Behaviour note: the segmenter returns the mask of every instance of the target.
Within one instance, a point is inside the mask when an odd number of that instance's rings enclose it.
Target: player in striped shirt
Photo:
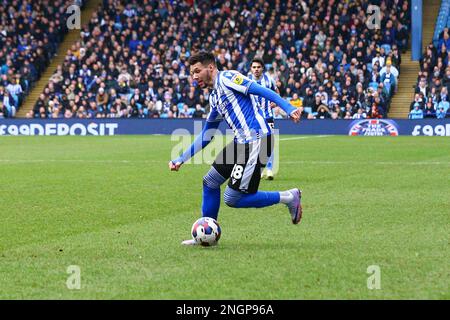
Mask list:
[[[201,52],[193,55],[189,58],[190,72],[193,79],[202,88],[208,87],[213,89],[209,97],[211,109],[202,132],[195,140],[191,147],[183,153],[180,157],[169,162],[169,168],[173,171],[178,171],[183,163],[209,144],[223,118],[235,134],[234,141],[225,147],[217,157],[209,171],[203,178],[203,189],[202,216],[217,219],[221,200],[220,186],[229,179],[228,185],[224,193],[224,201],[229,207],[244,208],[257,208],[270,206],[279,203],[287,204],[293,224],[298,224],[302,216],[301,191],[297,188],[279,192],[258,191],[261,175],[261,170],[266,164],[273,150],[273,141],[272,130],[264,117],[260,108],[254,104],[250,95],[261,96],[274,102],[289,114],[292,120],[297,123],[300,119],[300,112],[273,91],[259,85],[236,71],[218,71],[214,55],[207,52]],[[196,245],[195,240],[191,239],[181,242],[185,245]]]
[[[257,57],[252,60],[251,65],[249,79],[256,81],[260,85],[276,92],[279,94],[279,91],[273,79],[268,73],[264,72],[265,66],[264,61],[260,58]],[[254,103],[259,105],[262,110],[263,115],[271,127],[274,130],[274,119],[272,110],[276,105],[272,102],[263,97],[251,95]],[[273,169],[274,154],[273,152],[268,161],[265,169],[263,172],[262,177],[265,177],[269,180],[273,180],[274,177],[272,168]]]

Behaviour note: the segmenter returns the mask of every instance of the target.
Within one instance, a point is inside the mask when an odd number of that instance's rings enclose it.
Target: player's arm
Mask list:
[[[202,131],[196,138],[193,143],[181,156],[176,159],[170,161],[169,166],[170,170],[174,171],[178,171],[182,164],[184,163],[192,157],[198,152],[206,147],[212,140],[221,120],[211,120],[211,115],[206,122],[205,126],[204,126]]]
[[[280,97],[280,95],[270,89],[264,87],[237,72],[229,72],[224,74],[222,80],[223,85],[224,85],[231,89],[241,93],[247,95],[251,94],[263,97],[281,107],[291,118],[294,122],[298,122],[300,119],[300,111],[292,106],[289,102]]]
[[[293,107],[289,102],[282,98],[280,95],[273,91],[260,85],[253,81],[248,88],[248,93],[263,97],[272,102],[273,102],[284,110],[291,118],[294,122],[298,122],[300,119],[300,113],[298,109]]]

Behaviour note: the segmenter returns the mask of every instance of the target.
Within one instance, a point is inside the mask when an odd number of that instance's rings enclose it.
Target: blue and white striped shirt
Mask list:
[[[222,71],[218,72],[214,85],[213,91],[211,93],[209,99],[211,111],[207,118],[207,121],[216,121],[224,119],[235,134],[235,141],[238,143],[246,143],[267,135],[272,133],[271,129],[264,117],[261,109],[253,101],[251,95],[248,94],[249,87],[253,81],[236,71]]]
[[[271,107],[270,106],[270,101],[262,97],[258,96],[252,95],[252,98],[255,104],[259,104],[259,105],[262,110],[263,114],[266,119],[273,119],[273,112]],[[272,90],[276,92],[276,85],[274,79],[267,73],[263,73],[259,80],[256,80],[252,74],[249,75],[249,79],[255,81],[262,86]]]

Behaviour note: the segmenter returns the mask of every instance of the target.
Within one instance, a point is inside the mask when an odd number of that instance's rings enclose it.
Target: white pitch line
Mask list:
[[[354,161],[317,161],[313,160],[309,161],[284,161],[280,160],[281,165],[285,164],[288,165],[308,164],[317,165],[358,165],[362,164],[367,165],[367,164],[382,165],[399,165],[418,166],[435,165],[442,166],[446,166],[450,165],[450,162],[443,162],[435,161],[431,162],[423,161],[412,162],[408,162],[378,161],[371,161],[367,163],[358,162]]]
[[[319,135],[317,136],[306,136],[296,137],[284,138],[280,138],[279,141],[283,141],[296,140],[309,139],[314,138],[318,138],[327,137],[330,135]]]
[[[8,159],[0,159],[0,163],[4,162],[5,163],[14,163],[12,164],[19,163],[55,163],[59,162],[63,163],[67,162],[82,163],[127,163],[125,164],[132,163],[153,163],[162,162],[160,161],[145,160],[141,161],[119,160],[96,160],[74,159],[14,159],[16,160]]]
[[[167,164],[169,161],[157,160],[97,160],[75,159],[0,159],[0,163],[20,164],[33,163],[93,163],[106,164],[108,163],[113,164],[141,164],[152,163]],[[280,165],[299,165],[303,164],[316,165],[366,165],[368,164],[355,161],[332,161],[310,160],[286,161],[281,160]],[[419,166],[426,166],[430,165],[443,166],[450,166],[450,162],[440,161],[419,161],[413,162],[375,161],[371,161],[370,164],[379,165],[396,165]]]

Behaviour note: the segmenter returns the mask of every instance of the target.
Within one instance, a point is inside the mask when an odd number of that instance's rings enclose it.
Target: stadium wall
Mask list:
[[[0,136],[35,135],[55,136],[73,135],[77,136],[92,135],[138,135],[175,134],[179,135],[188,134],[199,134],[203,125],[203,121],[190,119],[70,119],[64,120],[58,119],[36,120],[2,119],[0,123]],[[379,136],[383,135],[396,136],[400,135],[415,136],[450,136],[450,118],[445,119],[399,120],[389,119],[342,120],[304,120],[300,124],[296,124],[289,120],[276,120],[276,126],[281,134],[302,135],[352,135]],[[219,128],[224,135],[228,128],[224,122]]]

